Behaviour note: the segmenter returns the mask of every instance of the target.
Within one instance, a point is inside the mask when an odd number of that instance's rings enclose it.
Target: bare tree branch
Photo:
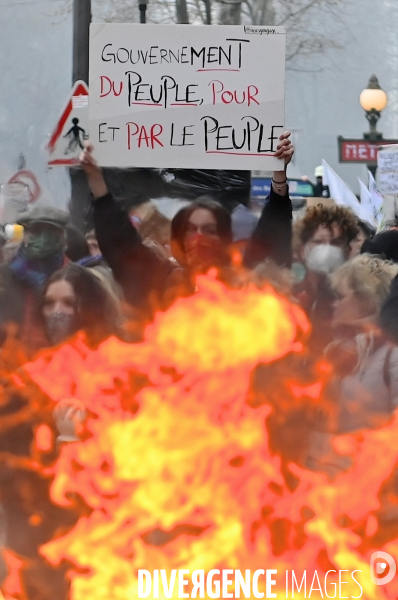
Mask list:
[[[211,0],[203,0],[205,6],[206,14],[206,19],[205,23],[209,25],[212,23],[211,3]]]
[[[163,24],[172,23],[210,24],[216,22],[224,24],[284,25],[287,30],[287,60],[289,67],[294,64],[297,68],[297,61],[311,54],[325,53],[328,49],[341,47],[338,37],[333,33],[333,27],[324,28],[319,25],[328,18],[328,23],[337,25],[345,23],[341,16],[343,0],[240,0],[179,0],[149,0],[147,14],[148,22]],[[139,20],[138,6],[139,0],[92,0],[95,15],[106,22],[135,22]],[[57,15],[71,11],[72,0],[57,0]],[[311,28],[307,25],[311,22]]]

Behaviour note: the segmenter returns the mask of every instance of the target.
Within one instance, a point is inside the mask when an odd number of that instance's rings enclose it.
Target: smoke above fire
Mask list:
[[[327,572],[347,571],[342,597],[359,597],[360,589],[348,574],[358,570],[363,598],[395,598],[398,592],[395,582],[381,588],[369,579],[369,558],[374,551],[383,550],[397,557],[398,511],[394,483],[398,446],[397,418],[383,428],[333,438],[321,471],[307,470],[304,457],[309,446],[308,418],[334,404],[326,396],[326,387],[331,375],[329,365],[317,359],[305,370],[301,365],[309,362],[304,341],[310,328],[303,311],[268,287],[232,290],[210,277],[199,277],[196,295],[178,300],[166,313],[158,313],[141,344],[126,344],[113,337],[94,350],[80,338],[39,356],[13,376],[13,385],[20,390],[36,389],[45,401],[32,394],[36,412],[70,399],[80,402],[87,415],[76,442],[64,444],[55,462],[44,464],[43,458],[56,443],[46,420],[36,429],[30,465],[52,479],[51,500],[56,506],[74,509],[78,515],[75,524],[39,548],[49,565],[67,565],[71,600],[130,600],[138,597],[138,571],[164,570],[169,581],[172,570],[249,570],[274,569],[281,575],[273,592],[286,598],[285,572],[294,570],[300,581],[305,570],[310,574],[306,590],[295,591],[294,598],[307,598],[315,570],[322,582]],[[24,589],[16,584],[24,568],[12,552],[6,560],[12,572],[4,587],[4,598],[24,598]],[[177,584],[169,596],[160,585],[158,598],[179,597]],[[314,587],[309,597],[325,597],[325,589]],[[265,580],[257,582],[260,592],[266,592]]]

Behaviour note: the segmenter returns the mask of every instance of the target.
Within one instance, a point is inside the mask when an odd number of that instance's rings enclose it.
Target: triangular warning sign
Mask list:
[[[64,109],[50,137],[47,147],[49,155],[48,166],[61,166],[76,165],[78,162],[78,158],[83,146],[83,141],[88,138],[88,128],[89,124],[88,105],[89,89],[84,81],[77,81],[73,87]]]

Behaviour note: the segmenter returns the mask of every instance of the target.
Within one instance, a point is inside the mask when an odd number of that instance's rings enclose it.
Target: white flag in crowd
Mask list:
[[[382,195],[377,188],[375,180],[371,172],[368,169],[369,185],[369,191],[371,196],[371,200],[373,211],[374,217],[378,228],[380,228],[384,220],[384,200]]]
[[[378,225],[375,215],[373,206],[372,201],[371,192],[361,179],[358,178],[360,189],[360,205],[361,219],[369,223],[372,227],[376,229]]]
[[[325,160],[322,160],[322,164],[324,169],[323,184],[329,186],[330,196],[337,204],[349,207],[360,219],[366,221],[374,228],[374,220],[371,214],[371,210],[365,206],[365,207],[362,206],[352,191],[347,185],[328,164]]]

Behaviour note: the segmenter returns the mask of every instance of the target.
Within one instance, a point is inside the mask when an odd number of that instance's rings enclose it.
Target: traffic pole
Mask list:
[[[140,14],[140,22],[141,24],[145,24],[146,22],[146,13],[148,0],[141,0],[138,5]]]
[[[89,31],[91,20],[91,0],[73,0],[73,84],[78,80],[84,80],[88,86],[89,77]],[[87,180],[83,171],[79,168],[69,168],[71,183],[71,195],[70,210],[72,223],[83,231],[85,218],[89,205],[89,190]]]

